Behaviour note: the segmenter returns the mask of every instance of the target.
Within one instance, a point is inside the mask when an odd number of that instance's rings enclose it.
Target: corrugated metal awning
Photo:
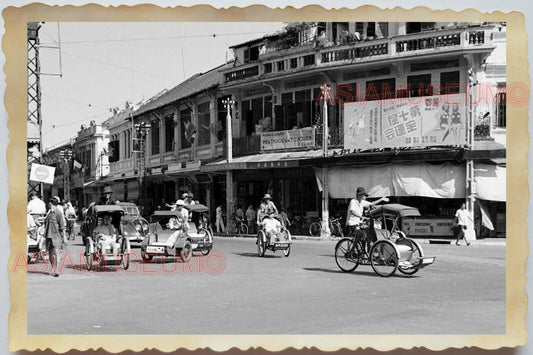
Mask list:
[[[235,158],[228,164],[226,159],[217,162],[213,162],[199,168],[201,172],[210,172],[232,170],[261,169],[298,167],[303,160],[322,157],[323,152],[319,149],[315,150],[284,152],[258,154],[239,157]],[[340,149],[330,150],[329,154],[339,153]]]

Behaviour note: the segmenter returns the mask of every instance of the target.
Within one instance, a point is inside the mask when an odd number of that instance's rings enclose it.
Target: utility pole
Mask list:
[[[27,25],[27,49],[28,53],[27,60],[27,68],[28,80],[27,85],[28,105],[27,109],[28,137],[27,145],[28,151],[27,161],[28,163],[28,193],[33,192],[43,195],[43,183],[36,182],[32,182],[29,178],[32,163],[40,164],[43,158],[42,135],[41,97],[40,76],[39,45],[39,30],[41,26],[39,22],[29,22]],[[30,152],[30,148],[37,152]]]
[[[474,162],[471,158],[466,161],[466,185],[467,189],[466,194],[466,206],[470,217],[469,220],[469,224],[467,227],[467,238],[470,240],[476,239],[474,227],[474,206],[475,198],[474,200],[475,188],[475,171]],[[467,130],[466,134],[467,138],[467,144],[470,150],[474,148],[474,136],[475,118],[472,102],[473,104],[474,96],[473,87],[477,86],[478,82],[476,73],[473,68],[470,68],[468,72],[468,80],[469,98],[468,107],[469,115],[468,120],[470,121],[466,124]]]
[[[149,125],[144,122],[142,122],[134,125],[136,130],[137,136],[139,140],[140,145],[139,150],[138,175],[139,187],[139,204],[142,204],[143,208],[143,213],[145,213],[144,208],[145,210],[146,205],[144,200],[146,196],[145,187],[145,166],[146,144],[146,137],[150,129]]]
[[[234,204],[233,197],[234,193],[233,188],[233,172],[230,168],[230,164],[232,161],[232,124],[231,109],[235,102],[228,98],[228,99],[223,100],[224,107],[227,109],[226,121],[227,139],[227,158],[226,181],[226,232],[231,224],[231,218]]]
[[[65,149],[60,151],[60,155],[63,161],[63,165],[64,169],[63,168],[64,176],[64,192],[63,196],[66,201],[70,201],[70,166],[71,160],[73,156],[73,153],[71,149]]]
[[[329,220],[329,197],[327,167],[325,163],[322,168],[322,225],[321,236],[326,238],[330,237]],[[330,86],[324,83],[321,87],[323,101],[322,112],[323,129],[322,136],[322,141],[323,157],[328,157],[328,109],[327,102],[330,98]]]

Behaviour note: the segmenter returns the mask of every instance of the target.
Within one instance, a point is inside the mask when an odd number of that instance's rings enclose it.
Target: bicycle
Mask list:
[[[238,234],[239,236],[248,234],[248,226],[245,220],[240,218],[236,217],[234,222],[233,223],[233,232]]]
[[[75,239],[74,228],[75,218],[66,218],[66,228],[67,240],[73,240]]]
[[[329,223],[329,228],[332,236],[334,236],[342,238],[344,237],[344,233],[340,221],[341,221],[341,217],[336,217],[338,218],[330,218]],[[322,229],[322,226],[321,221],[314,221],[309,227],[309,234],[313,236],[319,236]]]

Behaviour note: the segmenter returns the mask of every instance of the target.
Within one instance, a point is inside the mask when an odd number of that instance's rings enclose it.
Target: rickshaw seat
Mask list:
[[[375,229],[377,240],[390,240],[391,238],[391,233],[389,230],[385,229]]]

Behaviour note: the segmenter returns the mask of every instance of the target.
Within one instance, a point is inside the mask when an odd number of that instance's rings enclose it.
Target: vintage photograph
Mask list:
[[[29,22],[27,26],[28,60],[28,127],[27,284],[27,334],[506,334],[506,24],[502,22],[251,22],[135,23]]]
[[[524,265],[527,259],[525,211],[527,206],[527,153],[527,105],[529,97],[523,16],[493,13],[364,8],[331,12],[320,8],[274,10],[263,7],[224,10],[203,6],[175,9],[146,5],[120,9],[91,5],[66,9],[36,5],[5,10],[6,108],[10,143],[7,153],[11,253],[7,264],[10,284],[9,345],[10,351],[45,349],[56,351],[104,349],[110,352],[209,348],[213,350],[311,348],[327,351],[346,349],[494,349],[524,345],[527,338]]]

